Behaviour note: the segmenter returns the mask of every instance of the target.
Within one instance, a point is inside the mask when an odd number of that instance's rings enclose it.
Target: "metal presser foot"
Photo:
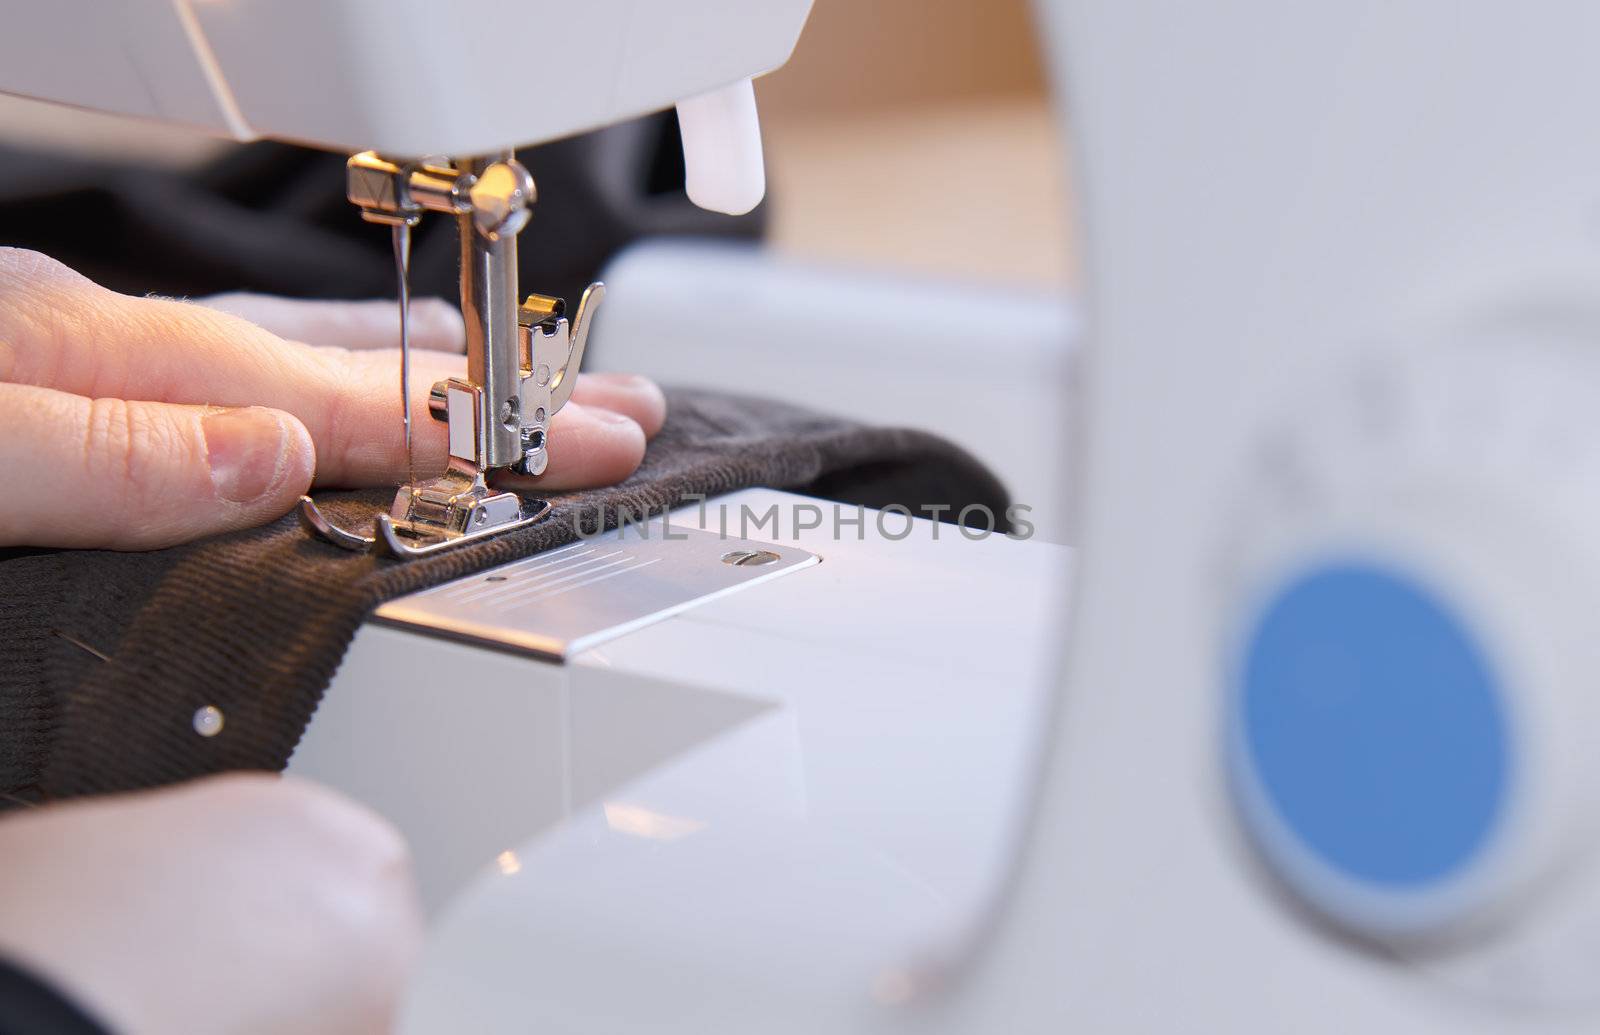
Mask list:
[[[424,487],[402,486],[389,513],[377,516],[373,536],[351,532],[331,523],[309,496],[302,496],[297,514],[303,529],[315,536],[345,549],[402,559],[428,555],[455,546],[533,524],[549,515],[552,506],[544,500],[524,500],[510,491],[478,495],[469,483],[462,492],[446,498],[435,487],[448,480],[448,476]]]
[[[532,524],[550,513],[549,503],[490,488],[488,478],[496,469],[537,476],[548,467],[548,423],[572,395],[594,311],[605,294],[602,283],[589,285],[569,326],[562,299],[534,294],[518,305],[516,236],[529,220],[536,189],[526,169],[511,155],[465,160],[461,168],[389,161],[367,151],[347,162],[347,194],[366,220],[392,226],[400,285],[403,418],[408,462],[411,454],[408,311],[409,232],[426,209],[456,216],[461,246],[461,301],[467,336],[468,376],[435,383],[429,395],[429,415],[448,426],[449,470],[441,477],[419,484],[414,475],[399,489],[389,513],[378,516],[372,536],[334,526],[309,497],[302,497],[298,516],[306,531],[341,548],[403,558],[420,556]]]

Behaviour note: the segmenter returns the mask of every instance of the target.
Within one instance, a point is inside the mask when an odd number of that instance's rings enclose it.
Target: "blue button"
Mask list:
[[[1415,889],[1458,873],[1485,846],[1505,805],[1512,764],[1508,727],[1498,682],[1470,630],[1443,600],[1408,576],[1375,564],[1343,563],[1319,567],[1286,584],[1266,605],[1248,639],[1238,688],[1234,750],[1243,752],[1246,772],[1281,825],[1315,857],[1350,879],[1396,891]]]

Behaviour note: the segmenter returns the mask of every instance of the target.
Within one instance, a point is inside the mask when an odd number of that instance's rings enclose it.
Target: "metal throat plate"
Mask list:
[[[388,602],[374,613],[379,623],[561,661],[591,647],[710,600],[818,563],[821,558],[804,550],[729,537],[692,528],[674,527],[658,519],[643,524],[628,526]]]

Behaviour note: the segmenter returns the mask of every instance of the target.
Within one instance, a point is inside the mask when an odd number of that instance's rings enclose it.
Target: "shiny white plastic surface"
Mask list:
[[[743,215],[759,204],[765,193],[765,166],[754,92],[751,80],[745,80],[678,102],[677,111],[684,153],[687,195],[698,207],[731,215]]]
[[[625,755],[575,760],[572,779],[589,789],[588,803],[547,835],[515,846],[444,910],[401,1030],[705,1031],[710,1021],[772,1031],[774,1012],[840,1020],[904,1000],[922,983],[937,982],[974,936],[1006,870],[1026,796],[1027,750],[1037,726],[1071,555],[1061,547],[998,537],[969,542],[955,527],[886,515],[890,540],[879,535],[870,510],[864,538],[800,529],[797,544],[822,556],[821,564],[690,611],[583,654],[572,666],[570,701],[583,702],[592,676],[745,701],[751,710],[736,724],[712,728],[675,758],[640,774]],[[780,503],[777,543],[794,538],[795,497],[756,489],[707,506],[705,526]],[[638,700],[617,699],[615,714],[593,716],[603,727],[637,727]],[[701,517],[690,507],[673,520],[692,525]]]
[[[812,0],[675,0],[668,4],[627,0],[471,0],[441,4],[427,0],[131,0],[107,5],[90,0],[53,0],[0,5],[0,87],[2,91],[142,117],[185,123],[243,139],[270,137],[345,151],[372,149],[398,156],[482,154],[577,133],[659,109],[771,70],[788,60]]]
[[[13,2],[0,5],[0,91],[104,111],[188,125],[222,135],[246,138],[253,135],[238,111],[187,0],[127,0],[109,5],[95,0],[54,0],[48,3]],[[307,87],[284,79],[283,89],[300,94]],[[290,31],[286,23],[274,24],[272,32],[281,39]]]
[[[642,373],[669,384],[690,384],[776,398],[870,423],[920,428],[951,439],[975,455],[1001,478],[1016,501],[1030,506],[1039,539],[1071,544],[1078,437],[1065,435],[1064,423],[1082,421],[1076,386],[1080,324],[1076,309],[1063,294],[1018,287],[954,282],[797,260],[750,246],[686,240],[650,240],[627,249],[609,264],[603,277],[613,289],[596,322],[587,357],[591,369]]]
[[[1520,351],[1596,305],[1600,141],[1583,131],[1600,84],[1591,41],[1600,36],[1600,9],[1575,1],[1528,9],[1437,1],[1119,5],[1072,0],[1040,5],[1086,203],[1089,440],[1083,549],[1068,676],[1049,735],[1050,758],[1021,873],[991,944],[952,995],[923,1014],[927,1031],[1373,1031],[1444,1035],[1595,1031],[1596,1009],[1504,996],[1334,934],[1283,895],[1240,838],[1218,765],[1227,621],[1240,603],[1226,584],[1243,509],[1260,500],[1252,475],[1287,405],[1328,391],[1356,355],[1394,355],[1458,344],[1494,324],[1505,346],[1483,396],[1535,411],[1548,404],[1500,390],[1518,379]],[[1525,559],[1549,540],[1540,513],[1562,508],[1540,467],[1509,468],[1522,513],[1487,506],[1472,484],[1511,440],[1491,421],[1426,464],[1417,486],[1425,496],[1465,471],[1445,510],[1412,527],[1440,529],[1430,548],[1449,552],[1455,531],[1467,532],[1495,579],[1452,559],[1451,571],[1503,607],[1506,580],[1542,585],[1544,613],[1592,611],[1576,565],[1565,580],[1549,580]],[[1407,454],[1403,425],[1362,423],[1327,460],[1368,462],[1381,479]],[[1416,541],[1403,512],[1335,492],[1373,537],[1400,552]],[[1593,961],[1593,925],[1565,940],[1566,967]],[[1504,992],[1542,976],[1504,958],[1494,970]],[[1280,528],[1314,535],[1322,508],[1302,506]],[[1566,441],[1583,451],[1595,432],[1592,409]],[[1556,653],[1545,662],[1582,675],[1586,657]],[[1548,918],[1523,912],[1510,931],[1537,929]],[[1561,299],[1555,325],[1541,299]],[[1561,692],[1590,693],[1582,677]],[[1522,638],[1508,622],[1495,635]]]

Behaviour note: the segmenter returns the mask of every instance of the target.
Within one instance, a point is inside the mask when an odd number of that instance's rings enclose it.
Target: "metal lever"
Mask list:
[[[541,475],[548,465],[548,421],[567,403],[575,385],[595,312],[605,293],[604,283],[595,282],[586,287],[571,325],[564,316],[565,300],[533,294],[520,307],[518,316],[522,374],[519,391],[523,455],[515,470],[525,475]]]
[[[605,297],[605,284],[596,280],[588,286],[581,297],[572,323],[570,352],[552,388],[552,412],[558,411],[566,404],[575,386],[595,312]]]

